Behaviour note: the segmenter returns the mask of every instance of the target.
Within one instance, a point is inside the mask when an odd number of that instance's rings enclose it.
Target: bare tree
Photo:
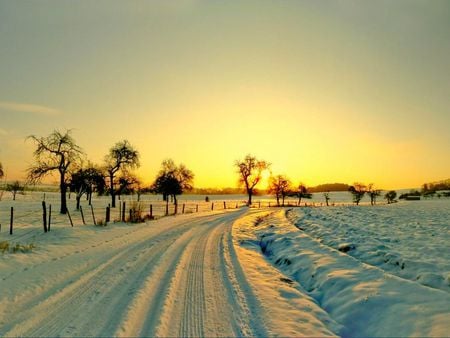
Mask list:
[[[280,207],[280,197],[282,200],[282,206],[284,206],[285,197],[288,196],[289,192],[290,192],[291,182],[285,176],[281,175],[278,175],[274,177],[273,176],[271,177],[269,182],[268,193],[271,194],[275,195],[278,207],[279,205]]]
[[[349,187],[349,192],[352,194],[354,203],[356,203],[356,205],[359,205],[359,203],[364,196],[367,190],[367,188],[364,184],[355,182],[354,185]]]
[[[116,207],[116,198],[115,181],[116,175],[120,170],[124,171],[140,167],[139,160],[139,152],[133,148],[131,144],[127,140],[123,140],[118,142],[110,149],[109,154],[105,157],[106,169],[108,175],[109,183],[109,188],[112,202],[111,203],[111,207]]]
[[[311,199],[312,197],[311,193],[309,193],[307,188],[305,184],[301,183],[300,183],[295,191],[292,192],[292,196],[296,196],[298,199],[298,204],[300,207],[301,201],[301,199],[304,198]]]
[[[368,185],[367,189],[367,193],[369,194],[371,202],[371,205],[375,205],[376,203],[376,198],[381,195],[381,190],[375,188],[373,183],[372,183]]]
[[[16,199],[16,194],[19,193],[23,194],[23,192],[25,188],[25,186],[21,184],[21,183],[17,180],[12,183],[7,184],[5,190],[11,192],[14,200]]]
[[[90,206],[91,204],[92,194],[95,190],[100,193],[105,190],[105,181],[101,171],[90,163],[87,168],[81,168],[77,171],[71,174],[70,181],[70,190],[76,193],[76,209],[79,210],[81,197],[86,194]]]
[[[323,195],[325,199],[326,205],[327,206],[329,206],[330,194],[330,192],[328,191],[326,192],[324,192]]]
[[[263,160],[259,160],[249,154],[243,160],[239,160],[234,163],[237,168],[237,172],[239,175],[239,186],[245,186],[246,191],[248,196],[248,200],[247,205],[251,206],[252,202],[252,197],[254,193],[254,189],[259,182],[261,181],[262,177],[262,173],[270,167],[270,163]]]
[[[186,191],[192,190],[193,187],[192,184],[194,176],[193,172],[187,168],[184,164],[176,165],[173,160],[167,159],[162,162],[161,170],[159,172],[152,187],[152,191],[163,195],[163,199],[167,204],[170,196],[172,197],[175,205],[177,204],[177,195],[179,195]]]
[[[396,191],[392,190],[388,192],[387,192],[384,197],[387,201],[388,204],[390,204],[395,202],[395,199],[397,195]]]
[[[73,164],[81,160],[82,150],[75,142],[71,135],[71,131],[69,129],[63,133],[55,129],[48,137],[39,137],[32,135],[28,137],[36,143],[37,147],[34,153],[34,157],[36,164],[28,169],[28,178],[31,183],[39,182],[43,177],[54,172],[59,173],[59,184],[61,199],[60,213],[63,214],[67,213],[67,207],[66,194],[68,186],[66,179],[70,169]]]

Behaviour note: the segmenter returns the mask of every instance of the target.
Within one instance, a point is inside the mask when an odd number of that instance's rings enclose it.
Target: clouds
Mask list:
[[[44,116],[57,116],[63,114],[60,110],[53,108],[45,106],[35,104],[25,103],[12,102],[0,101],[0,111],[11,112],[19,112],[32,114]]]

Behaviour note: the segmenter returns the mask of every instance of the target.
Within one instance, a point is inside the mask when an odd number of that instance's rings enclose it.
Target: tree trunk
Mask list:
[[[174,205],[177,205],[177,199],[175,193],[173,196],[173,201]]]
[[[61,198],[61,202],[60,213],[62,214],[66,214],[67,212],[67,199],[66,201],[67,186],[64,181],[64,176],[62,173],[61,177],[60,188]]]
[[[80,209],[80,205],[81,195],[77,193],[76,198],[76,210],[79,210]]]
[[[111,202],[111,207],[114,208],[116,207],[116,197],[114,188],[114,184],[113,179],[114,181],[114,176],[111,172],[110,177],[110,188]]]
[[[279,197],[280,196],[276,195],[277,206],[279,207],[280,205],[279,201]]]
[[[284,208],[285,201],[285,197],[283,194],[282,199],[282,205]]]
[[[253,190],[251,189],[247,189],[248,197],[248,201],[247,205],[250,206],[251,206],[252,202],[252,200]]]

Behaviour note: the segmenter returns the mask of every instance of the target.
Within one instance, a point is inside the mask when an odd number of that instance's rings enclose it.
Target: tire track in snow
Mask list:
[[[231,240],[231,228],[234,220],[241,216],[241,212],[221,217],[208,224],[203,224],[203,231],[192,238],[182,257],[173,278],[168,299],[165,304],[162,322],[156,335],[163,336],[247,336],[263,335],[266,331],[264,323],[258,316],[250,312],[258,303],[247,283],[234,254],[233,244]],[[235,274],[234,269],[238,269],[242,272]]]

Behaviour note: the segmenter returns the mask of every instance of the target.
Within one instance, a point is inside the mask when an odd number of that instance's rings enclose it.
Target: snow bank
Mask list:
[[[323,244],[292,225],[285,216],[284,210],[268,216],[258,225],[242,225],[240,231],[257,242],[261,250],[271,262],[292,279],[298,282],[331,318],[342,325],[339,334],[343,336],[446,336],[450,330],[450,297],[447,292],[427,287],[418,283],[397,277],[382,270],[364,263],[345,253]],[[347,246],[349,252],[354,251]],[[319,214],[322,209],[317,209]]]

